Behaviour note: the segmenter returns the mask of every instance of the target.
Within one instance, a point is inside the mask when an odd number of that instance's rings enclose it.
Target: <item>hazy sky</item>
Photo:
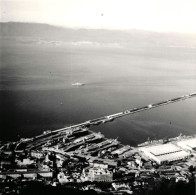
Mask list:
[[[196,17],[196,0],[0,0],[0,19],[4,22],[10,21],[31,22],[37,22],[46,23],[70,27],[106,28],[119,29],[139,29],[161,31],[193,32],[196,32],[196,27],[195,23]]]

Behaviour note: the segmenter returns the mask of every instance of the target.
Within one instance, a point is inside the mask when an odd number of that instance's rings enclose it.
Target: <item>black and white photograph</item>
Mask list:
[[[196,21],[196,0],[190,0],[13,0],[0,0],[0,195],[103,195],[196,195]]]

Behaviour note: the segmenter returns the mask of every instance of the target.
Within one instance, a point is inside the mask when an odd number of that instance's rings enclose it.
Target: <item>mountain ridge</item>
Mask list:
[[[112,43],[116,42],[121,43],[127,45],[127,44],[136,45],[168,45],[187,46],[196,47],[196,34],[190,34],[172,33],[147,31],[137,30],[120,30],[98,29],[90,29],[80,28],[76,29],[72,28],[68,28],[41,23],[34,23],[12,22],[5,22],[7,23],[0,22],[0,33],[1,37],[29,37],[42,39],[53,40],[60,40],[68,42],[86,41],[104,43]]]

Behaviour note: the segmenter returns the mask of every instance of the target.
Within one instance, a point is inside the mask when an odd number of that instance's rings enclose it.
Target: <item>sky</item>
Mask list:
[[[1,22],[17,21],[18,22],[27,22],[46,23],[59,26],[79,28],[83,27],[88,28],[115,29],[134,29],[158,31],[171,32],[187,32],[196,33],[196,27],[195,23],[196,15],[196,0],[0,0],[0,18]]]

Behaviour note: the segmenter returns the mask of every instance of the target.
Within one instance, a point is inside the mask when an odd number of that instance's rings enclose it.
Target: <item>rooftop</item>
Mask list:
[[[171,153],[164,155],[162,155],[158,157],[161,161],[165,161],[166,160],[171,161],[175,159],[181,159],[190,155],[186,152],[184,151],[180,151],[178,152]]]
[[[148,147],[143,147],[142,150],[146,150],[144,151],[149,152],[154,155],[157,156],[163,155],[176,152],[181,151],[181,150],[182,149],[177,146],[173,144],[169,143],[170,144],[167,144],[156,145]]]
[[[196,138],[192,138],[190,139],[189,139],[178,142],[178,145],[185,145],[191,147],[192,149],[196,148]]]

